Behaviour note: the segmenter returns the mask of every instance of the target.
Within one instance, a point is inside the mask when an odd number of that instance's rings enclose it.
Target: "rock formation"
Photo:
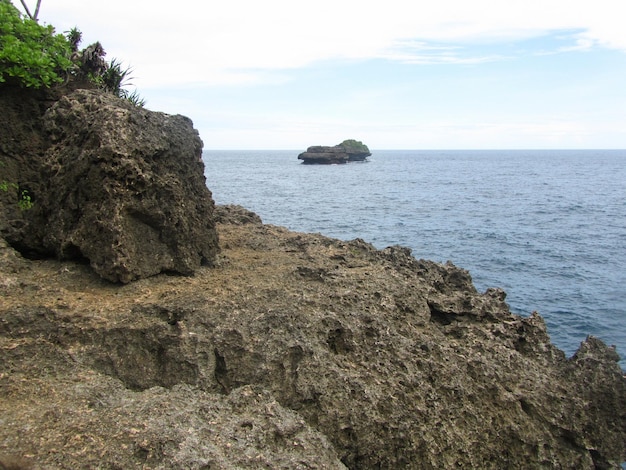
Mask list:
[[[346,140],[340,144],[333,146],[311,146],[304,152],[298,155],[298,159],[303,161],[304,164],[342,164],[354,161],[363,161],[371,154],[367,146],[358,141],[352,140]]]
[[[206,187],[201,158],[202,143],[189,118],[153,112],[135,106],[110,94],[94,90],[76,90],[40,106],[30,105],[33,116],[19,118],[21,102],[0,102],[35,136],[33,150],[28,152],[21,145],[2,152],[13,170],[11,174],[35,199],[33,211],[19,211],[5,200],[2,208],[7,215],[0,228],[9,242],[24,252],[39,256],[53,254],[62,259],[85,259],[102,278],[115,282],[125,282],[163,272],[193,273],[201,264],[212,263],[218,250],[218,241],[212,214],[214,205],[210,191]],[[23,132],[7,140],[12,146]]]
[[[204,181],[200,139],[187,118],[146,111],[98,91],[72,90],[59,96],[21,91],[0,96],[0,171],[14,185],[0,196],[0,246],[0,468],[251,468],[461,468],[504,469],[576,468],[617,469],[626,456],[626,382],[615,350],[589,337],[570,360],[550,343],[544,322],[536,312],[525,318],[510,313],[502,289],[477,292],[467,270],[413,258],[408,248],[392,247],[380,251],[362,240],[342,241],[263,224],[258,216],[238,206],[215,207]],[[33,196],[34,208],[19,211],[15,200],[25,189]],[[37,259],[24,259],[13,247]],[[172,270],[195,277],[171,276]],[[342,143],[340,154],[352,153]]]
[[[21,252],[33,256],[49,255],[44,250],[42,241],[46,223],[46,215],[41,206],[40,196],[44,193],[46,184],[42,177],[47,140],[43,127],[42,118],[47,108],[60,97],[48,91],[38,90],[26,90],[16,87],[4,87],[0,92],[0,183],[5,182],[10,184],[8,191],[0,191],[0,235]],[[34,202],[33,209],[26,211],[20,210],[18,203],[20,191],[27,191]]]
[[[0,460],[26,458],[37,468],[355,468],[475,468],[479,469],[616,468],[626,456],[626,384],[614,349],[591,337],[570,360],[550,343],[544,322],[537,313],[524,318],[510,313],[502,290],[475,291],[469,273],[452,265],[414,259],[407,248],[394,247],[378,250],[362,240],[343,241],[262,224],[257,216],[237,207],[216,208],[221,249],[216,268],[200,268],[193,277],[159,275],[121,286],[104,282],[85,265],[53,260],[25,261],[7,245],[0,249],[0,330]]]

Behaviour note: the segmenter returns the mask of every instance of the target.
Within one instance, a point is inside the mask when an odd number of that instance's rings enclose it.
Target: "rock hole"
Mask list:
[[[524,399],[520,399],[519,401],[522,409],[527,415],[532,416],[533,414],[533,405],[531,405],[528,401]]]
[[[351,340],[350,342],[351,335],[349,331],[347,331],[343,328],[336,328],[329,331],[327,338],[327,343],[332,352],[336,354],[346,354],[352,350]]]
[[[428,306],[430,310],[430,322],[437,323],[444,326],[449,325],[454,321],[457,321],[456,314],[450,313],[443,311],[434,304],[428,301]]]
[[[228,370],[227,370],[225,358],[221,355],[217,349],[214,349],[215,362],[215,366],[214,375],[217,382],[220,385],[222,393],[227,394],[230,392],[230,381],[228,377]]]
[[[89,264],[90,260],[84,255],[79,247],[71,243],[69,243],[62,248],[61,257],[62,259],[71,260],[76,262],[80,264]]]

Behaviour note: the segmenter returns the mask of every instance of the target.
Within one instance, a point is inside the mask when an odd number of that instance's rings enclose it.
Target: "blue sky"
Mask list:
[[[516,2],[505,0],[441,0],[437,2],[326,0],[302,3],[292,0],[230,0],[226,2],[191,0],[156,5],[152,2],[111,0],[96,9],[78,0],[42,0],[39,21],[54,25],[60,33],[76,25],[84,33],[84,46],[99,39],[108,53],[107,59],[116,58],[134,68],[134,84],[152,110],[189,116],[199,131],[207,149],[303,149],[311,145],[332,145],[348,138],[361,140],[373,149],[560,148],[626,148],[626,30],[623,26],[624,0],[551,0]]]

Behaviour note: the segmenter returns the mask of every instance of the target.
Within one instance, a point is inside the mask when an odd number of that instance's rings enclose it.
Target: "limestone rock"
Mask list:
[[[223,207],[218,225],[224,261],[218,269],[199,269],[194,277],[156,276],[125,285],[106,284],[85,265],[48,259],[8,273],[15,282],[0,288],[0,418],[0,462],[5,454],[32,459],[37,468],[53,469],[97,466],[109,468],[457,468],[500,469],[591,468],[616,469],[626,457],[626,385],[616,351],[595,338],[587,338],[572,359],[552,345],[543,319],[537,313],[524,317],[510,313],[502,289],[477,292],[467,270],[413,258],[409,249],[397,246],[379,250],[362,240],[342,241],[258,223],[239,208]]]
[[[262,220],[257,214],[238,205],[219,205],[215,207],[214,218],[217,223],[238,225],[253,224],[262,224]]]
[[[22,253],[35,256],[48,255],[42,245],[42,239],[45,232],[47,214],[42,209],[40,195],[44,193],[45,183],[42,178],[44,155],[48,140],[43,129],[42,117],[46,110],[58,97],[53,94],[51,90],[26,90],[18,87],[4,86],[0,92],[0,183],[5,182],[9,184],[7,192],[0,190],[0,234],[10,245],[19,249]],[[19,192],[26,190],[35,203],[31,210],[21,210],[18,205]]]
[[[89,90],[78,90],[63,97],[46,112],[43,122],[51,144],[45,155],[44,180],[48,182],[42,203],[49,215],[43,245],[62,259],[86,258],[98,274],[111,281],[124,283],[166,271],[192,274],[200,265],[212,262],[218,249],[217,235],[212,217],[214,205],[210,191],[206,187],[201,158],[202,143],[190,120],[186,117],[148,111],[105,93]]]

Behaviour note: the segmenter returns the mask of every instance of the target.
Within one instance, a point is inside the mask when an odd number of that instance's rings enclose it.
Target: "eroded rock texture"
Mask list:
[[[202,264],[213,260],[217,250],[217,238],[212,218],[213,202],[205,183],[201,158],[202,143],[188,118],[143,110],[109,95],[87,90],[81,90],[64,97],[47,111],[44,122],[52,144],[46,155],[50,185],[46,194],[50,211],[47,234],[43,242],[62,258],[84,256],[101,276],[112,281],[126,282],[166,271],[190,274]]]
[[[5,139],[6,166],[13,171],[8,177],[29,190],[36,203],[31,211],[19,211],[15,203],[4,199],[1,209],[7,214],[0,228],[9,243],[24,252],[38,256],[55,255],[61,259],[86,259],[100,276],[114,282],[127,282],[162,272],[193,273],[200,265],[212,263],[219,248],[213,217],[214,202],[205,182],[203,164],[201,160],[202,143],[189,118],[148,111],[105,92],[80,89],[51,100],[35,99],[35,95],[24,95],[26,105],[14,100],[0,103],[13,113],[11,122],[18,121],[16,140],[24,138],[32,144]]]
[[[346,242],[262,224],[244,210],[220,210],[221,261],[215,269],[200,269],[194,277],[157,276],[121,286],[103,282],[82,265],[52,261],[14,262],[11,269],[0,271],[2,302],[0,310],[0,418],[0,456],[15,453],[45,468],[74,468],[97,464],[109,468],[473,468],[477,469],[616,468],[626,456],[626,384],[614,350],[591,337],[570,360],[551,344],[543,320],[537,313],[524,318],[510,313],[501,289],[477,293],[466,270],[413,258],[407,248],[393,247],[378,251],[362,240]]]
[[[43,193],[46,185],[42,178],[45,152],[47,141],[43,127],[42,118],[46,109],[60,97],[47,90],[26,90],[16,87],[4,86],[0,92],[0,183],[6,183],[6,190],[0,190],[0,235],[23,253],[31,255],[47,255],[41,243],[45,229],[46,215],[42,209],[40,197]],[[18,203],[22,191],[27,191],[34,204],[33,208],[27,211],[21,210]]]

